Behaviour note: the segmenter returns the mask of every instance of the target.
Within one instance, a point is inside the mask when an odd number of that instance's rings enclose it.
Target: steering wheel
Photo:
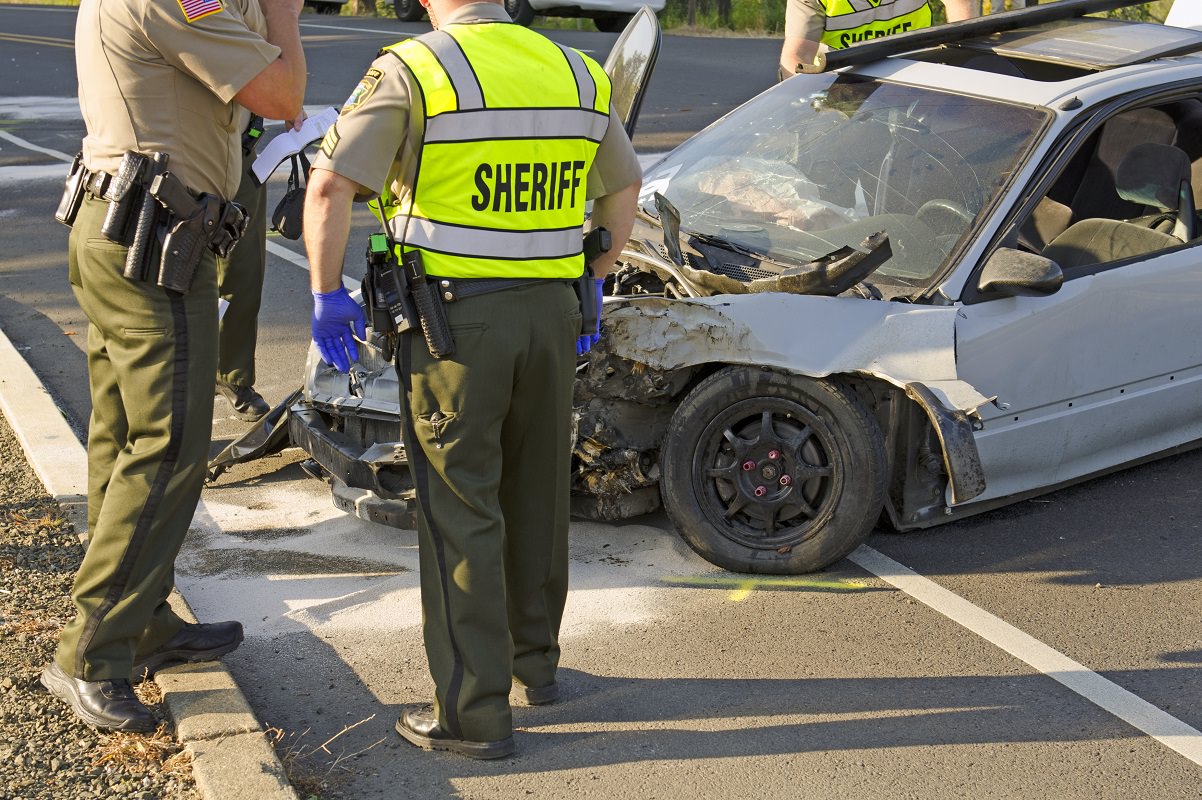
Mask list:
[[[939,234],[959,235],[966,225],[972,222],[973,216],[963,205],[951,200],[937,198],[927,201],[918,208],[916,216],[928,225]]]

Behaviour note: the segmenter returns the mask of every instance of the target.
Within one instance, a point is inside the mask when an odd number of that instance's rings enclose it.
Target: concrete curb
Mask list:
[[[283,765],[267,740],[267,734],[228,670],[220,661],[168,668],[155,675],[179,738],[193,758],[193,776],[204,800],[298,800],[298,795],[288,782]],[[62,505],[82,542],[86,542],[87,525],[86,496],[87,459],[85,451],[39,378],[0,328],[0,409],[6,416],[31,465],[51,496]],[[185,619],[196,619],[179,591],[172,595],[172,604]]]

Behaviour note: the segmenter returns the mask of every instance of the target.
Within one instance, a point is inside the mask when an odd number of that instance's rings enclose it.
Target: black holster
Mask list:
[[[82,152],[75,155],[65,182],[64,192],[61,198],[55,213],[55,219],[69,227],[73,225],[81,205],[86,188],[87,170],[83,167]]]
[[[133,233],[129,243],[123,275],[129,280],[148,281],[157,271],[167,220],[162,206],[145,184],[166,169],[169,158],[166,153],[153,153],[149,156],[133,153],[147,160],[143,165],[142,178],[143,190],[137,193],[139,197],[136,207],[136,215],[133,220]]]
[[[428,278],[425,272],[420,251],[408,251],[402,255],[402,267],[400,271],[407,286],[424,337],[429,351],[434,358],[444,358],[453,355],[455,351],[455,344],[446,315],[444,303],[436,288]]]
[[[576,280],[575,287],[581,307],[581,335],[594,334],[598,328],[598,323],[602,310],[598,302],[593,270],[591,265],[601,254],[609,251],[612,245],[611,233],[604,227],[593,228],[584,238],[583,249],[585,264],[582,276]]]
[[[145,176],[151,161],[150,157],[134,151],[127,151],[124,155],[117,173],[110,182],[104,196],[109,204],[101,229],[102,235],[111,241],[128,247],[132,243],[136,227],[133,223],[136,219],[134,209],[141,211],[144,198]]]

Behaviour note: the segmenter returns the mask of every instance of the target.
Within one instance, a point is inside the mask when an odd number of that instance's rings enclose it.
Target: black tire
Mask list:
[[[528,26],[532,23],[535,16],[535,12],[527,0],[504,0],[504,6],[506,11],[515,23],[524,26]]]
[[[874,419],[850,390],[834,382],[793,376],[757,367],[728,367],[703,380],[680,404],[670,421],[663,448],[661,488],[665,508],[686,543],[707,561],[735,572],[768,574],[795,574],[821,570],[856,548],[873,528],[882,511],[886,486],[886,459],[883,437]]]
[[[399,21],[406,22],[415,22],[421,19],[425,11],[418,0],[394,0],[393,4],[396,17]]]
[[[634,18],[634,14],[618,13],[613,14],[606,14],[595,17],[593,21],[596,28],[601,32],[614,33],[620,33],[630,22]]]

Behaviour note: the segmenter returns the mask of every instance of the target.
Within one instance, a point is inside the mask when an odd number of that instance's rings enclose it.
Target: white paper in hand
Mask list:
[[[302,150],[311,143],[322,139],[328,129],[338,117],[338,109],[330,107],[317,114],[308,117],[299,130],[286,130],[277,135],[267,143],[253,163],[252,170],[256,180],[261,184],[265,182],[280,164],[290,156]]]

